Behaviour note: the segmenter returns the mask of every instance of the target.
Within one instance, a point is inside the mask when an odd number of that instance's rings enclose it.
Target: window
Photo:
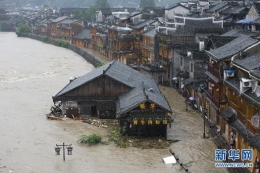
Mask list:
[[[191,37],[189,36],[181,36],[181,40],[184,41],[190,41],[191,39]]]
[[[192,62],[190,65],[190,72],[193,72],[193,69],[194,67]]]
[[[180,57],[180,66],[184,65],[183,64],[183,57]]]

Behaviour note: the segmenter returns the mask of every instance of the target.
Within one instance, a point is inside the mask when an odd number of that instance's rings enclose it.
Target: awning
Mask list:
[[[235,23],[239,24],[248,24],[252,22],[254,20],[248,19],[242,19],[244,20],[240,20]]]

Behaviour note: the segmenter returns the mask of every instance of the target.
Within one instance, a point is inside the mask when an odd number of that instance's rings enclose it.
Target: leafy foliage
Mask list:
[[[86,19],[89,21],[95,21],[96,13],[96,12],[98,9],[96,5],[92,5],[94,6],[90,6],[88,10],[86,15]]]
[[[25,36],[29,33],[31,33],[31,30],[29,26],[27,25],[29,24],[21,23],[18,25],[18,28],[16,32],[16,33],[18,37]]]
[[[102,142],[102,137],[100,135],[93,133],[93,134],[86,136],[88,135],[81,135],[78,140],[78,143],[88,144],[91,145],[98,144]]]
[[[107,63],[102,62],[98,64],[97,64],[96,68],[98,68],[106,64]]]
[[[18,15],[20,16],[15,16],[15,26],[18,27],[20,23],[21,24],[26,24],[26,21],[22,16]]]
[[[155,7],[155,1],[153,0],[140,0],[140,7],[144,8],[145,7]]]
[[[110,136],[109,135],[109,140],[112,141],[118,146],[122,148],[125,148],[130,146],[130,145],[128,141],[128,137],[123,135],[123,134],[125,130],[123,127],[122,129],[118,129],[112,130]]]
[[[10,31],[11,29],[11,28],[7,22],[5,21],[1,22],[0,23],[0,31]]]
[[[49,41],[48,36],[44,36],[43,35],[42,40],[44,43],[48,43],[48,39]]]
[[[110,8],[110,6],[107,1],[108,0],[97,0],[95,4],[98,9],[103,8]]]
[[[55,44],[54,42],[55,45],[60,47],[69,48],[70,42],[66,40],[59,39],[55,40]]]
[[[75,17],[74,15],[74,17],[79,20],[87,20],[88,10],[86,9],[76,9],[78,10],[74,10]]]

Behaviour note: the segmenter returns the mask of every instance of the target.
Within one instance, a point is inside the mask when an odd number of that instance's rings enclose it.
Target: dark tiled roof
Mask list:
[[[171,9],[179,6],[184,8],[188,9],[188,8],[184,6],[179,3],[175,3],[177,4],[174,4],[164,9],[166,10],[170,10]]]
[[[225,84],[231,88],[231,89],[237,93],[241,92],[240,91],[240,80],[238,78],[232,77],[234,78],[226,78],[228,79],[224,80],[224,84]]]
[[[88,29],[84,29],[83,31],[78,34],[74,35],[73,38],[78,39],[83,39],[81,40],[86,39],[91,39],[90,30]]]
[[[216,22],[213,17],[209,17],[207,18],[185,18],[185,24],[186,25],[182,26],[176,30],[176,33],[182,33],[186,32],[190,34],[191,34],[199,30],[209,30],[217,28],[222,28],[222,22],[220,21]],[[176,17],[176,19],[180,20],[180,17]],[[219,33],[219,30],[218,31]]]
[[[61,24],[63,24],[68,25],[78,21],[79,20],[71,19],[67,19],[61,22]]]
[[[235,6],[236,7],[232,6],[220,12],[220,14],[226,15],[231,14],[241,14],[239,15],[243,14],[246,14],[248,11],[248,9],[244,6],[245,7]]]
[[[253,2],[253,6],[254,5],[256,9],[258,14],[260,14],[260,2]]]
[[[160,92],[158,87],[154,80],[139,72],[117,61],[112,61],[82,76],[77,78],[71,82],[66,86],[58,93],[57,93],[55,97],[60,96],[84,84],[89,82],[98,77],[104,74],[104,75],[109,77],[126,85],[132,88],[139,86],[141,82],[144,82],[144,85],[153,88],[155,91]]]
[[[214,6],[209,8],[207,11],[207,12],[212,13],[216,12],[226,6],[228,6],[228,3],[226,2],[222,2]]]
[[[242,36],[237,38],[228,43],[223,46],[216,49],[210,51],[206,51],[206,53],[213,57],[215,58],[213,59],[219,60],[227,58],[229,58],[234,55],[238,53],[239,51],[244,50],[249,47],[257,43],[259,41],[255,39],[254,39],[249,36],[245,35]]]
[[[256,53],[258,54],[253,54],[247,57],[240,59],[235,59],[233,62],[232,60],[233,64],[234,64],[248,71],[255,69],[259,67],[260,59],[260,53]]]
[[[53,23],[59,22],[64,20],[68,18],[67,16],[64,16],[57,18],[51,21]]]
[[[223,1],[211,1],[210,3],[210,7],[211,5],[212,7],[217,5],[221,3]]]
[[[154,103],[160,107],[161,108],[167,111],[172,112],[172,111],[168,103],[163,94],[154,90],[151,89],[153,88],[150,88],[142,84],[138,86],[130,91],[119,96],[117,103],[116,101],[117,111],[117,118],[119,118],[120,114],[122,114],[127,112],[132,109],[136,107],[141,103],[143,102],[150,101]]]
[[[213,44],[213,48],[216,49],[214,48],[218,48],[222,46],[235,39],[235,37],[221,36],[210,36],[209,39],[212,44]]]
[[[77,10],[86,10],[89,8],[62,8],[58,11],[61,13],[73,13]]]
[[[119,39],[128,40],[135,40],[135,36],[131,34],[122,34],[120,33],[117,38]]]
[[[250,74],[255,77],[259,79],[260,79],[260,69],[254,69],[256,70],[251,70]]]
[[[243,29],[235,29],[231,30],[221,35],[222,36],[237,37],[241,36],[242,35],[254,35],[254,33],[249,32],[251,33],[241,30]]]
[[[142,34],[145,36],[153,38],[155,37],[155,29],[153,29],[144,33]]]
[[[128,26],[133,29],[139,29],[148,25],[152,23],[156,22],[156,21],[152,19],[147,19],[149,20],[142,21],[136,24],[135,24]]]

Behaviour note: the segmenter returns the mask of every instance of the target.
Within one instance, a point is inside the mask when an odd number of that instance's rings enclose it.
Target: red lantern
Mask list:
[[[207,84],[209,81],[209,79],[206,79]]]
[[[215,64],[215,61],[212,60],[211,63],[214,64]]]
[[[215,84],[212,83],[210,86],[213,88],[215,87]]]

